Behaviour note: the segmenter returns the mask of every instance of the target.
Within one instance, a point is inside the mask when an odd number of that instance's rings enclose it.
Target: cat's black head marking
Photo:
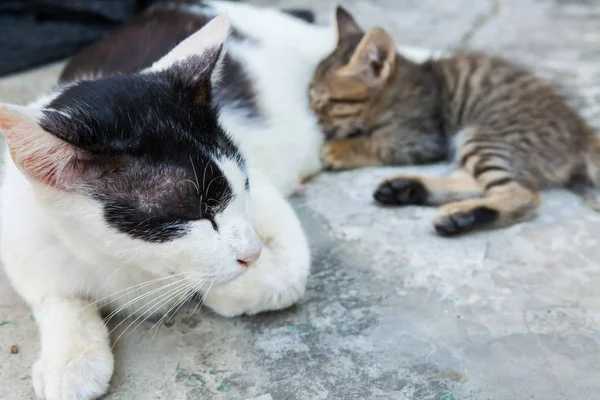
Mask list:
[[[106,221],[115,228],[133,237],[152,242],[164,242],[183,236],[191,220],[208,219],[216,230],[215,216],[224,209],[236,194],[219,165],[223,160],[232,160],[245,173],[245,163],[235,144],[218,123],[217,112],[211,104],[210,74],[197,74],[203,60],[190,60],[163,71],[131,75],[119,75],[96,81],[83,81],[70,86],[48,105],[40,125],[49,132],[92,155],[103,168],[102,176],[87,184],[91,196],[102,203]]]

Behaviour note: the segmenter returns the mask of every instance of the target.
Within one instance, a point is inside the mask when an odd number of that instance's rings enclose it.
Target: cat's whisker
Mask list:
[[[153,341],[162,323],[168,315],[170,318],[176,314],[182,306],[188,302],[194,295],[196,291],[193,285],[190,288],[188,293],[184,293],[177,302],[174,303],[169,309],[149,330],[150,333],[154,328],[155,330],[152,339]],[[175,306],[179,305],[176,310],[172,314],[171,311]]]
[[[186,296],[189,291],[194,285],[190,284],[175,293],[173,293],[166,299],[165,299],[158,304],[156,304],[151,308],[147,310],[141,315],[136,318],[124,331],[130,330],[127,335],[128,336],[144,322],[150,317],[158,310],[162,307],[169,304],[175,297],[180,296],[180,299],[182,296]],[[129,330],[129,328],[139,319],[144,316],[146,315],[133,329]],[[173,306],[171,306],[165,315],[171,310]],[[173,303],[177,304],[179,300],[178,300]]]
[[[178,280],[178,281],[163,285],[148,292],[145,292],[130,300],[120,306],[115,310],[113,310],[105,319],[105,323],[111,320],[115,315],[119,313],[133,303],[156,292],[164,289],[169,287],[183,280]],[[125,297],[129,296],[136,291],[144,289],[144,287],[140,287],[131,290],[105,303],[101,304],[101,307],[105,307],[112,303],[117,301]]]
[[[187,298],[185,298],[180,306],[184,304],[190,300],[202,287],[208,278],[209,277],[204,277],[206,278],[200,279],[199,283],[195,285],[190,292],[190,293]],[[150,331],[154,328],[156,327],[156,330],[153,336],[153,339],[160,326],[165,317],[169,315],[171,310],[168,310],[158,322],[152,327],[151,327]],[[178,312],[179,308],[172,314],[172,316],[176,314]]]
[[[186,283],[181,284],[174,288],[172,288],[163,293],[147,302],[146,302],[135,310],[131,312],[109,332],[109,334],[113,332],[119,326],[131,317],[137,314],[141,310],[158,301],[168,296],[182,288],[186,286]]]
[[[175,288],[173,288],[147,303],[140,307],[136,310],[131,313],[114,327],[109,333],[109,335],[113,333],[116,329],[131,317],[135,315],[145,308],[151,307],[133,320],[117,338],[113,344],[113,348],[118,341],[127,330],[137,321],[145,315],[148,314],[148,318],[151,314],[151,312],[157,309],[171,301],[173,297],[182,292],[189,289],[189,282],[185,282],[185,283]]]
[[[187,321],[189,321],[192,316],[194,315],[197,310],[201,309],[201,308],[205,301],[208,294],[214,283],[214,280],[211,280],[211,281],[208,288],[199,301],[196,305],[195,307],[188,317]],[[196,290],[199,291],[203,285],[203,281],[201,284],[197,286]]]
[[[209,183],[207,186],[206,191],[203,193],[208,193],[208,192],[210,189],[210,187],[214,181],[218,179],[220,177],[214,177]]]
[[[202,188],[202,192],[205,193],[205,188],[206,174],[208,167],[209,164],[207,163],[205,166],[203,174]]]
[[[165,297],[168,298],[174,293],[177,292],[187,285],[184,284],[170,290],[144,304],[140,307],[134,311],[130,313],[121,321],[109,331],[108,335],[110,335],[124,323],[137,314],[141,310],[145,308],[150,307],[158,302],[161,302]],[[117,338],[117,339],[113,345],[114,346],[118,340],[127,330],[138,318],[146,314],[147,310],[146,310],[131,323],[128,326]]]
[[[185,278],[177,281],[166,284],[147,292],[145,292],[131,300],[122,305],[118,308],[109,314],[104,320],[105,323],[108,322],[116,315],[124,309],[136,302],[155,293],[165,289],[174,285],[180,284],[181,282],[185,282]],[[123,295],[126,296],[127,294]]]
[[[128,287],[101,298],[95,301],[84,307],[85,308],[99,303],[116,295],[126,292],[128,292],[102,305],[107,305],[125,296],[133,291],[138,290],[142,288],[156,283],[165,280],[187,274],[184,272],[176,274],[163,277],[161,277],[154,279],[142,282]]]
[[[102,246],[100,245],[80,254],[74,257],[72,261],[64,266],[67,270],[69,268],[78,262],[81,261],[84,256],[87,256],[92,254],[99,250]]]
[[[192,159],[190,154],[189,160],[190,158],[190,163],[191,163],[194,174],[196,180],[196,184],[195,186],[198,194],[200,194],[200,189],[199,185],[198,176]]]
[[[128,258],[121,263],[120,264],[118,268],[106,278],[104,282],[96,292],[97,293],[102,292],[102,289],[107,285],[109,281],[115,277],[121,270],[133,260],[134,260],[138,253],[139,252],[133,252]],[[106,304],[110,304],[110,301],[109,303]],[[96,302],[93,303],[96,304]],[[115,294],[114,292],[113,295]]]
[[[192,184],[199,194],[199,188],[195,182],[189,179],[186,179],[179,181],[178,184],[184,183],[188,183]]]
[[[180,274],[176,274],[165,277],[158,278],[136,284],[115,292],[101,298],[93,302],[92,304],[97,304],[111,298],[114,298],[102,305],[105,306],[128,295],[137,290],[140,290],[146,287],[172,278],[176,278],[186,274],[181,272]],[[156,288],[160,290],[160,288],[167,287],[176,282],[172,282],[164,286]],[[121,294],[121,295],[115,298],[112,297]],[[179,279],[178,282],[184,279]]]
[[[110,322],[113,318],[125,311],[126,311],[128,307],[135,307],[135,303],[143,300],[144,299],[149,297],[155,293],[149,292],[139,296],[135,300],[131,300],[117,309],[112,312],[106,317],[102,320],[105,324]],[[161,290],[165,290],[168,286],[167,286],[156,289],[151,292],[160,292]]]

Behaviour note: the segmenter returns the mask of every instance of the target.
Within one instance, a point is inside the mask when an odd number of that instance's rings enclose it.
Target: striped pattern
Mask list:
[[[393,72],[385,84],[378,88],[370,88],[363,97],[353,96],[345,100],[343,93],[359,93],[360,80],[341,82],[336,72],[347,63],[358,40],[344,43],[317,67],[309,92],[311,103],[329,140],[324,146],[323,155],[325,164],[333,169],[353,168],[370,165],[393,165],[429,163],[449,156],[458,171],[446,177],[430,177],[401,175],[389,178],[379,185],[374,195],[379,202],[390,205],[421,204],[441,206],[434,222],[435,229],[442,235],[453,235],[482,227],[505,226],[532,216],[540,203],[538,192],[544,186],[583,183],[583,194],[593,208],[600,209],[595,199],[600,199],[600,143],[592,130],[552,87],[525,69],[496,56],[478,53],[456,53],[448,57],[417,64],[397,55]]]

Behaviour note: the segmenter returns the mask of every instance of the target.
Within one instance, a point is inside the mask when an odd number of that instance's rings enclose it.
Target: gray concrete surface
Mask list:
[[[600,215],[584,208],[578,198],[562,189],[544,193],[544,204],[535,220],[504,230],[480,233],[457,239],[444,239],[434,236],[429,222],[435,210],[425,208],[383,209],[373,206],[370,195],[374,182],[394,169],[369,169],[319,176],[294,202],[310,235],[315,262],[306,300],[287,311],[228,320],[203,310],[188,318],[191,309],[178,314],[172,327],[162,327],[154,338],[147,323],[116,345],[117,369],[108,399],[304,399],[497,400],[600,400],[600,245]],[[508,0],[381,0],[346,2],[364,24],[388,27],[400,42],[445,48],[463,45],[498,52],[525,63],[561,86],[577,107],[595,124],[600,120],[597,104],[600,91],[600,1]],[[0,399],[31,399],[29,370],[39,348],[36,328],[28,311],[6,281],[0,277]],[[22,101],[52,84],[59,67],[55,66],[0,81],[0,99]],[[326,11],[333,1],[265,0],[256,3],[294,6],[311,4]],[[13,343],[20,347],[17,355],[8,354]],[[442,171],[442,166],[432,166],[425,170]]]

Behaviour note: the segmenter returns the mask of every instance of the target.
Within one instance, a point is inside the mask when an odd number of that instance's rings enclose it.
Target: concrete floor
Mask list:
[[[544,204],[535,220],[501,231],[485,232],[457,239],[435,237],[429,222],[435,210],[424,208],[383,209],[373,206],[370,195],[374,183],[393,169],[368,169],[336,174],[324,174],[308,185],[304,195],[294,200],[311,239],[315,262],[306,300],[288,311],[228,320],[204,310],[188,318],[191,308],[177,315],[173,326],[161,328],[154,338],[147,323],[116,344],[117,371],[108,399],[332,399],[497,400],[544,399],[593,400],[600,398],[600,245],[600,215],[584,208],[578,198],[563,190],[544,193]],[[385,25],[401,42],[439,48],[466,46],[498,52],[529,65],[561,86],[579,109],[597,126],[600,118],[600,3],[592,0],[476,0],[381,0],[345,2],[365,25]],[[39,348],[36,328],[25,305],[16,296],[5,279],[0,279],[0,399],[31,399],[30,368]],[[0,81],[0,99],[23,102],[54,82],[59,65]],[[305,0],[264,1],[260,4],[307,6]],[[312,0],[319,9],[328,9],[334,1]],[[17,356],[9,353],[13,343],[20,347]],[[443,170],[442,166],[432,166],[431,172]]]

